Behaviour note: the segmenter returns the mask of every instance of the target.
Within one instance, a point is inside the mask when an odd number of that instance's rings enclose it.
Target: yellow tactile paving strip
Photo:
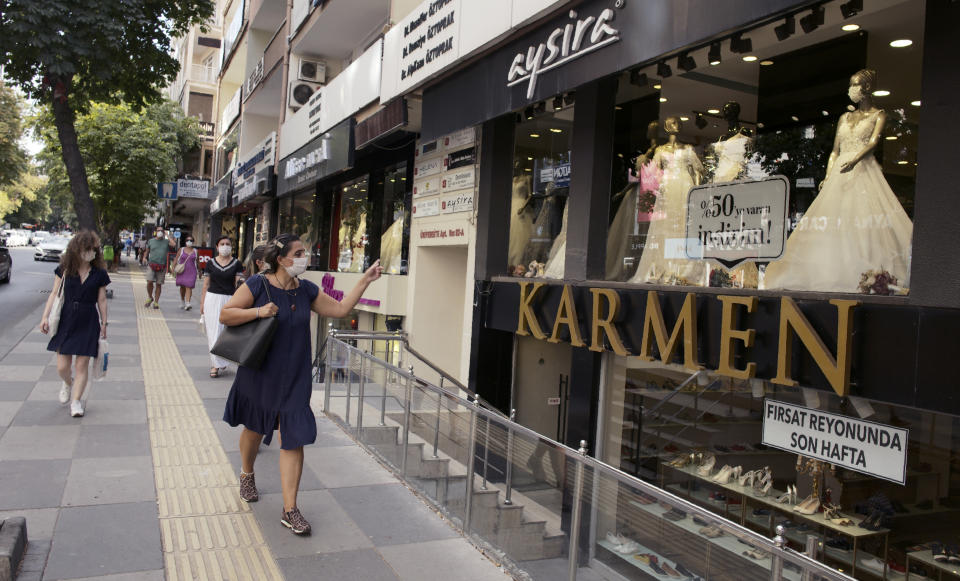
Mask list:
[[[154,466],[166,577],[168,581],[217,580],[284,580],[250,507],[240,500],[237,476],[227,458],[192,380],[183,363],[165,320],[143,306],[146,296],[142,275],[132,277],[136,305],[152,456]]]

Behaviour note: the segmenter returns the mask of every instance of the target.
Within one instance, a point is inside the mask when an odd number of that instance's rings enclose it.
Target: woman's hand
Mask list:
[[[363,281],[368,284],[373,282],[377,280],[382,276],[383,268],[380,264],[379,258],[364,274]]]
[[[259,307],[255,307],[258,313],[258,318],[264,318],[273,317],[277,315],[279,308],[273,303],[271,302],[266,304]]]
[[[100,335],[102,339],[106,339],[107,337],[107,326],[105,325],[101,325],[101,331]]]
[[[41,322],[40,326],[40,330],[42,334],[48,334],[50,329],[49,324],[48,318],[44,317]]]

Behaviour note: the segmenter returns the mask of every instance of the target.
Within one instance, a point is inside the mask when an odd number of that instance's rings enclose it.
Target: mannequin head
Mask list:
[[[649,123],[647,127],[646,137],[651,141],[655,141],[658,137],[659,125],[659,121],[655,120]]]
[[[729,101],[722,107],[721,114],[725,120],[732,124],[738,123],[741,111],[741,107],[740,104],[734,101]]]
[[[848,95],[853,103],[859,103],[865,100],[870,101],[871,95],[877,84],[877,75],[876,71],[869,69],[863,69],[851,76]]]
[[[681,122],[679,118],[675,116],[670,116],[665,119],[663,127],[666,133],[670,136],[676,136],[679,132],[682,126]]]

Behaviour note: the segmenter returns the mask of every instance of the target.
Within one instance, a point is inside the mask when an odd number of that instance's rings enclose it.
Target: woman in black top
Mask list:
[[[232,249],[230,237],[222,236],[216,242],[217,255],[206,263],[204,281],[201,300],[201,317],[204,321],[208,343],[208,348],[212,349],[223,330],[225,326],[220,323],[220,313],[223,307],[233,295],[243,270],[241,263],[232,256]],[[215,378],[227,367],[228,361],[211,353],[210,355],[212,366],[210,372],[210,377]]]

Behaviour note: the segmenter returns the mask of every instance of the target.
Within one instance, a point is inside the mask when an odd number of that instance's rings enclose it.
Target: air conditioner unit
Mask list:
[[[298,74],[298,80],[319,83],[325,83],[325,76],[326,67],[325,62],[305,58],[301,58],[299,63]]]
[[[314,93],[322,87],[322,84],[303,81],[294,81],[290,83],[288,94],[288,106],[295,111],[306,105]]]

